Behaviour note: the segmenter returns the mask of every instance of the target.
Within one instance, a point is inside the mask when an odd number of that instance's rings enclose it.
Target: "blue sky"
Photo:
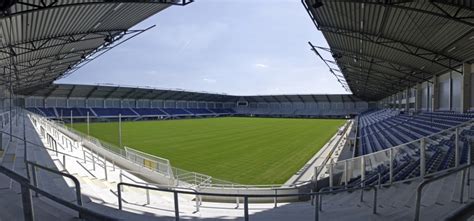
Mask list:
[[[155,28],[119,46],[67,77],[58,81],[58,83],[90,84],[107,83],[132,86],[147,86],[159,88],[214,92],[236,95],[293,94],[332,94],[346,93],[326,67],[309,48],[308,40],[317,45],[326,46],[326,42],[321,33],[315,28],[300,2],[296,0],[279,0],[265,1],[243,0],[198,0],[184,7],[173,6],[139,24],[136,28],[144,28],[156,24]]]

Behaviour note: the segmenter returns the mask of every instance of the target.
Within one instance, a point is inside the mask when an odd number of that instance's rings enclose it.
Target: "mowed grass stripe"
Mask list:
[[[173,166],[187,170],[203,173],[221,179],[244,184],[282,184],[303,166],[336,132],[346,120],[316,119],[249,118],[233,117],[221,118],[194,119],[182,120],[122,122],[122,144],[153,155],[169,159]],[[108,123],[91,123],[90,128],[91,135],[108,142],[118,145],[118,122]],[[87,124],[74,124],[74,128],[87,133]]]

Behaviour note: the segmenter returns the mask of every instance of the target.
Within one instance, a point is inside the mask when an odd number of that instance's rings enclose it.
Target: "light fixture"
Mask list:
[[[455,45],[453,48],[452,46],[452,48],[447,51],[450,52],[456,49]]]

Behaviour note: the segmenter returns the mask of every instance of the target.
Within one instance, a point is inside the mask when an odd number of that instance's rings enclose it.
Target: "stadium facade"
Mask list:
[[[116,1],[102,0],[32,1],[9,0],[0,2],[0,64],[2,100],[0,152],[0,218],[8,220],[74,220],[128,220],[185,219],[306,220],[466,220],[473,216],[472,166],[474,137],[474,87],[474,3],[469,0],[301,0],[304,9],[318,30],[322,32],[330,47],[308,44],[337,80],[354,95],[288,95],[242,96],[133,87],[53,84],[55,80],[68,75],[99,56],[149,29],[135,30],[131,28],[145,19],[173,5],[187,6],[192,0],[164,0]],[[65,126],[63,122],[92,118],[102,120],[154,118],[164,119],[237,115],[272,116],[271,117],[350,118],[341,130],[299,171],[284,185],[242,185],[174,167],[169,160],[132,149],[114,146]]]
[[[197,92],[178,91],[114,86],[104,86],[54,84],[39,90],[23,92],[22,99],[27,109],[50,118],[63,118],[67,121],[70,117],[77,118],[85,118],[88,111],[91,118],[117,118],[119,112],[126,118],[149,117],[167,117],[174,118],[178,117],[211,116],[229,114],[240,115],[295,117],[320,117],[343,118],[356,115],[361,112],[368,109],[368,103],[351,95],[276,95],[254,96],[238,96]],[[109,113],[113,109],[117,113]]]

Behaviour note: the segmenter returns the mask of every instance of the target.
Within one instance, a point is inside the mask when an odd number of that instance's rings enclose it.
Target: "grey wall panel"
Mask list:
[[[428,95],[429,95],[428,84],[423,82],[421,92],[422,96],[421,103],[421,110],[426,111],[428,111],[429,102]]]
[[[450,91],[451,89],[450,74],[448,73],[438,77],[438,86],[439,94],[438,92],[439,98],[438,96],[439,102],[439,110],[450,110]]]
[[[459,73],[453,73],[452,76],[452,110],[455,111],[461,111],[461,93],[462,79],[462,75]]]

